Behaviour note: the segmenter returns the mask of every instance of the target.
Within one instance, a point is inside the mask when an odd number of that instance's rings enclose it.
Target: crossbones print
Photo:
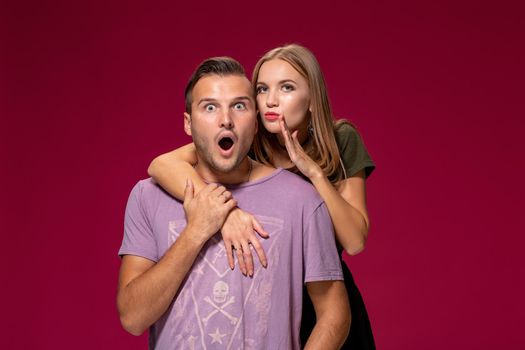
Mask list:
[[[210,299],[212,298],[206,297],[204,298],[204,302],[205,301],[211,305],[215,310],[211,311],[206,317],[202,319],[202,320],[205,326],[206,325],[210,318],[219,312],[228,318],[233,325],[237,324],[238,319],[223,309],[227,306],[231,305],[235,301],[235,297],[233,296],[228,299],[229,300],[222,305],[218,305],[214,303],[214,301]]]

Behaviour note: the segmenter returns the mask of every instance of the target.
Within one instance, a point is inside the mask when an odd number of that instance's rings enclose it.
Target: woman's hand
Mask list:
[[[283,115],[279,119],[282,135],[284,139],[286,149],[291,160],[301,173],[310,179],[313,179],[324,175],[322,170],[317,163],[312,160],[305,152],[298,140],[298,131],[296,130],[291,134]]]
[[[233,269],[235,265],[233,253],[233,248],[237,256],[241,272],[245,275],[253,276],[254,271],[254,267],[250,244],[256,252],[263,267],[267,267],[267,259],[263,248],[254,232],[257,232],[262,238],[268,238],[269,234],[264,230],[260,223],[256,220],[254,216],[238,208],[234,208],[230,213],[221,229],[223,239],[230,268]]]

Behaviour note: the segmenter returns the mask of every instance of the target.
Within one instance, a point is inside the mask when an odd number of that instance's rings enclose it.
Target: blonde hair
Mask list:
[[[310,116],[310,123],[313,130],[302,145],[305,151],[321,168],[330,181],[335,184],[346,177],[340,163],[340,156],[335,136],[334,129],[346,121],[339,121],[335,123],[332,113],[327,92],[325,81],[319,65],[313,53],[306,48],[296,44],[291,44],[282,47],[278,47],[267,52],[257,63],[253,71],[252,82],[255,90],[260,69],[265,62],[275,59],[279,59],[288,63],[307,80],[309,86],[311,107]],[[273,152],[280,147],[276,136],[269,132],[264,128],[260,128],[253,142],[253,150],[256,160],[271,166],[273,162]],[[300,174],[297,168],[288,169]]]

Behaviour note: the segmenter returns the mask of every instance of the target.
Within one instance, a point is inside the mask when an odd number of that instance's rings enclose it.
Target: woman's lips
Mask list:
[[[270,121],[274,121],[278,119],[280,115],[277,113],[272,112],[268,112],[264,114],[266,120]]]

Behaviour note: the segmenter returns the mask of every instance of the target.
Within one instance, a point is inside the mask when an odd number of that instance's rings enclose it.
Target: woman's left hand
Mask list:
[[[313,161],[306,153],[298,140],[298,132],[296,129],[292,134],[290,131],[283,116],[280,116],[279,121],[282,135],[284,139],[286,149],[291,160],[301,173],[310,179],[323,175],[322,169],[320,168],[318,164]]]

